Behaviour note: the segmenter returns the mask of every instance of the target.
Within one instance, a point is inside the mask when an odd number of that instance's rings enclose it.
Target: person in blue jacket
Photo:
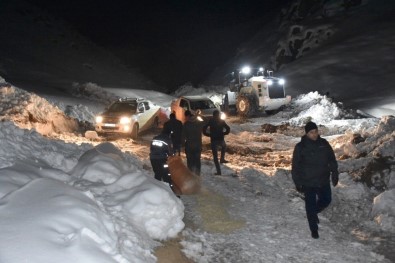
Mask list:
[[[297,191],[303,193],[305,197],[305,205],[308,222],[312,237],[316,239],[319,238],[318,229],[319,219],[317,214],[324,210],[332,201],[330,179],[334,188],[338,183],[339,175],[338,170],[338,166],[334,152],[328,141],[320,137],[317,125],[313,122],[308,122],[305,126],[305,134],[295,146],[292,159],[292,178],[295,184]]]

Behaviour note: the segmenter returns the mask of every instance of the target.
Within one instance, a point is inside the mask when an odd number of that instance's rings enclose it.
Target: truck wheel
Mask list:
[[[133,126],[133,128],[131,134],[131,138],[134,140],[136,140],[138,137],[139,126],[138,123],[135,123]]]
[[[249,117],[253,115],[255,111],[256,107],[256,104],[254,99],[248,96],[246,96],[240,95],[242,96],[238,96],[237,103],[236,105],[238,114],[243,117]]]

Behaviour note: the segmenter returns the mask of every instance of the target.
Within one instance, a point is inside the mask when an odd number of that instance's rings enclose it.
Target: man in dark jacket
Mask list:
[[[224,136],[230,134],[230,128],[225,122],[225,121],[220,119],[220,115],[218,110],[213,111],[213,117],[209,121],[203,128],[203,134],[210,137],[212,153],[213,153],[213,157],[217,172],[215,175],[221,175],[221,170],[220,165],[218,161],[218,146],[222,147],[221,148],[221,153],[220,162],[225,163],[229,162],[225,160],[226,142],[225,144]],[[209,132],[208,130],[209,127]]]
[[[172,155],[172,143],[170,137],[170,131],[163,129],[161,133],[153,138],[151,142],[150,149],[150,161],[155,175],[155,179],[166,182],[171,186],[171,182],[168,168],[167,164],[167,160],[168,156]]]
[[[338,167],[335,155],[333,149],[327,141],[319,136],[317,125],[312,122],[308,122],[305,127],[306,134],[302,137],[301,141],[295,146],[292,161],[292,178],[295,184],[297,191],[304,193],[305,199],[305,207],[310,230],[313,238],[319,238],[318,229],[319,220],[317,214],[326,208],[331,202],[331,193],[330,178],[334,187],[338,184]]]
[[[202,140],[202,134],[203,122],[198,120],[196,116],[192,115],[188,109],[185,113],[186,121],[183,127],[183,137],[185,141],[185,150],[187,161],[187,166],[189,170],[196,174],[200,176],[201,170],[201,162]]]
[[[163,129],[170,133],[174,152],[175,154],[177,151],[179,156],[181,151],[182,137],[182,129],[183,125],[181,121],[176,119],[176,117],[174,113],[172,113],[171,112],[169,121],[168,121],[164,124]]]

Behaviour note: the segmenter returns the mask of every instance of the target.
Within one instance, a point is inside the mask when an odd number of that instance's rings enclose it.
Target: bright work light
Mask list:
[[[250,67],[247,66],[242,68],[242,73],[245,74],[249,74],[251,71]]]

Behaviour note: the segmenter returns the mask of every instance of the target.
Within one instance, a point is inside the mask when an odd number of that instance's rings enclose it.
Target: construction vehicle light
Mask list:
[[[263,70],[263,67],[260,67],[259,70],[259,72],[263,72],[264,68]]]
[[[221,112],[221,114],[220,118],[223,120],[225,120],[227,116],[226,115],[224,112]]]
[[[242,68],[242,73],[245,74],[249,74],[251,71],[250,67],[247,66]]]
[[[272,85],[273,83],[273,81],[272,80],[268,80],[267,83],[268,85]]]
[[[284,79],[280,79],[279,82],[280,85],[284,85],[285,84],[285,80]]]

